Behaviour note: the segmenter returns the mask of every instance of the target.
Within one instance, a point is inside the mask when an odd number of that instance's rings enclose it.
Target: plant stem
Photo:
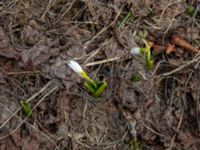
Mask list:
[[[93,85],[96,90],[97,88],[97,86],[94,80],[91,79],[86,73],[87,72],[83,72],[82,71],[81,76]]]

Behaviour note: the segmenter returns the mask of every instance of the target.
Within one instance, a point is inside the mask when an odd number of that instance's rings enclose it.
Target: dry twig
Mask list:
[[[171,39],[172,44],[179,46],[191,51],[191,52],[195,52],[196,53],[200,52],[200,50],[198,50],[198,49],[194,47],[190,44],[176,35],[173,35]]]
[[[84,49],[86,49],[91,42],[92,42],[99,36],[109,28],[116,22],[122,11],[123,7],[123,5],[120,10],[121,11],[118,11],[117,15],[116,15],[114,20],[107,26],[105,27],[100,31],[90,40],[84,44]]]
[[[112,58],[104,60],[93,62],[85,64],[86,67],[97,65],[99,65],[105,63],[114,61],[119,59],[122,57],[116,57]]]
[[[199,52],[197,55],[193,60],[189,61],[188,62],[173,70],[169,72],[161,74],[160,76],[168,76],[173,74],[187,67],[196,62],[200,61],[200,59]]]

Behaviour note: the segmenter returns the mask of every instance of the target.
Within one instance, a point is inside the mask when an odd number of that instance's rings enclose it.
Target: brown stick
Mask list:
[[[199,50],[187,42],[176,35],[173,35],[171,38],[171,43],[175,45],[179,46],[191,51],[196,53],[200,52],[200,50]]]

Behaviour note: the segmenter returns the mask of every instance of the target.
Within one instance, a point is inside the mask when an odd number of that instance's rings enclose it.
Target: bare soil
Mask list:
[[[95,0],[0,0],[0,7],[0,139],[0,150],[50,150],[54,149],[65,150],[101,150],[105,149],[112,150],[160,150],[164,149],[171,150],[200,150],[200,57],[198,52],[193,52],[179,43],[173,44],[172,36],[177,36],[192,46],[196,50],[200,50],[200,2],[196,0]],[[107,82],[108,86],[99,99],[92,97],[83,85],[84,81],[65,63],[72,59],[76,60],[94,80]],[[145,63],[145,56],[133,56],[130,52],[131,48],[136,46],[143,47],[143,43],[141,39],[141,33],[147,33],[146,40],[152,43],[152,57],[154,61],[154,66],[152,70],[147,69]],[[20,100],[28,100],[33,113],[32,117],[26,117],[21,108]],[[192,16],[188,10],[192,6],[196,9]],[[168,50],[169,54],[164,51],[169,44]],[[140,79],[135,82],[134,77],[138,77]],[[127,17],[127,13],[132,14]]]

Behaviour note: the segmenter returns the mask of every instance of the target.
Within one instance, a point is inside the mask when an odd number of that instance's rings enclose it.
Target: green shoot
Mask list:
[[[135,139],[132,139],[124,141],[125,144],[127,144],[130,150],[143,150],[144,148],[144,144],[137,140],[138,139],[133,140]]]
[[[195,13],[195,9],[196,10],[194,6],[190,6],[187,8],[187,12],[192,18]]]
[[[131,150],[137,150],[138,149],[143,150],[144,148],[143,144],[140,143],[140,142],[133,140],[134,141],[130,141],[129,145]]]
[[[106,82],[100,83],[96,82],[89,77],[85,72],[82,72],[81,76],[88,81],[84,83],[84,85],[88,90],[94,97],[99,97],[102,93],[105,88],[106,88],[107,84]]]
[[[28,117],[32,117],[32,113],[31,108],[28,102],[24,100],[21,100],[20,102],[22,109],[23,113]]]
[[[145,45],[145,49],[142,50],[146,52],[146,65],[148,70],[151,70],[153,67],[154,63],[151,57],[151,54],[150,47],[146,40],[144,38],[143,41]]]
[[[84,84],[85,86],[88,90],[94,97],[98,97],[102,94],[104,90],[107,86],[107,83],[106,82],[98,83],[97,82],[95,83],[97,86],[97,88],[93,86],[94,85],[89,82],[85,82]]]
[[[133,82],[137,82],[141,80],[140,79],[139,75],[133,75],[131,79]]]
[[[90,83],[93,84],[91,85],[95,87],[93,88],[97,88],[97,86],[95,82],[96,81],[94,81],[86,74],[87,73],[83,71],[81,74],[81,76],[85,79]]]
[[[128,13],[119,25],[120,28],[123,27],[131,16],[132,14],[130,10]]]
[[[94,93],[91,94],[95,97],[99,97],[107,86],[107,83],[105,82],[101,83],[100,84],[99,82],[98,87]]]
[[[146,39],[147,35],[148,37],[148,33],[145,29],[144,31],[139,31],[139,35],[141,37],[139,38]]]
[[[137,47],[133,47],[130,52],[130,53],[134,55],[137,54],[137,55],[140,54],[145,54],[146,56],[146,65],[148,70],[151,70],[153,67],[154,63],[151,57],[151,51],[150,46],[145,39],[142,39],[145,45],[145,47],[141,48]]]
[[[90,78],[87,74],[78,63],[79,62],[77,62],[73,60],[72,60],[68,62],[68,66],[75,72],[79,74],[80,76],[86,80],[86,83],[85,81],[84,85],[88,90],[94,97],[98,97],[102,94],[103,90],[107,87],[107,83],[106,82],[100,83],[96,82]]]
[[[85,82],[84,85],[89,91],[91,93],[95,93],[96,89],[94,86],[92,86],[89,82]]]

